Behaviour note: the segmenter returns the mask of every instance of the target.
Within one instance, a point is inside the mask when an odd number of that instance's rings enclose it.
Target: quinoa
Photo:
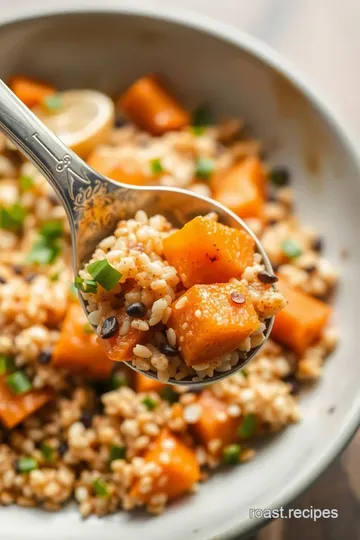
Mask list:
[[[58,511],[70,500],[74,500],[84,518],[92,514],[99,516],[144,505],[154,515],[163,511],[168,502],[165,488],[145,501],[134,495],[133,488],[137,481],[144,497],[161,473],[161,463],[145,460],[146,451],[166,428],[195,453],[203,482],[222,462],[222,441],[216,436],[205,445],[196,434],[196,426],[202,411],[201,398],[207,394],[224,406],[217,414],[217,421],[238,420],[254,414],[258,431],[240,444],[238,460],[245,463],[256,455],[252,443],[256,436],[278,431],[300,420],[300,402],[292,380],[298,384],[321,377],[326,357],[336,345],[337,333],[331,328],[299,357],[280,345],[268,339],[259,353],[245,369],[196,393],[183,386],[143,392],[136,391],[127,367],[120,367],[124,383],[118,388],[109,388],[108,381],[88,382],[88,377],[54,365],[52,357],[68,307],[74,300],[69,289],[71,282],[69,229],[64,212],[46,181],[29,163],[17,164],[3,143],[0,158],[0,206],[18,203],[27,210],[21,231],[0,230],[0,355],[11,356],[17,370],[22,370],[35,389],[51,388],[52,400],[12,429],[0,428],[0,504],[42,508],[49,511]],[[224,356],[215,367],[204,364],[197,372],[185,365],[180,356],[162,354],[165,343],[176,350],[181,345],[173,328],[166,327],[172,303],[178,299],[181,278],[163,257],[162,239],[174,230],[164,217],[138,212],[134,219],[120,222],[113,235],[102,240],[91,261],[105,259],[123,275],[113,291],[99,296],[86,294],[90,322],[100,329],[105,318],[116,314],[115,295],[122,296],[126,308],[138,302],[143,306],[134,318],[127,314],[118,331],[125,337],[132,328],[140,332],[154,329],[153,338],[135,347],[132,363],[143,370],[157,373],[160,380],[194,378],[200,382],[215,371],[225,372],[245,358],[248,351],[262,343],[266,318],[282,305],[282,296],[272,290],[268,297],[258,294],[254,276],[265,269],[257,256],[241,277],[249,288],[254,306],[262,320],[259,328],[234,351]],[[158,179],[159,184],[184,187],[211,196],[211,185],[194,178],[195,163],[199,155],[213,159],[218,172],[240,160],[260,152],[260,143],[242,138],[240,122],[232,120],[221,125],[207,127],[199,137],[188,128],[154,138],[130,124],[113,129],[98,152],[116,165],[148,174],[151,159],[161,159],[165,171]],[[300,224],[294,215],[291,186],[284,186],[266,203],[264,220],[249,217],[248,222],[263,243],[278,273],[309,294],[326,299],[336,284],[337,274],[317,248],[315,231]],[[46,221],[62,222],[63,233],[59,241],[60,253],[50,264],[29,264],[26,258]],[[292,259],[285,259],[282,246],[288,238],[297,243],[302,254]],[[19,459],[31,458],[35,468],[27,472],[19,472]],[[21,192],[19,178],[24,175],[32,178],[32,188]],[[120,457],[110,460],[114,447]],[[133,280],[134,287],[124,287],[128,280]],[[169,457],[165,451],[162,459],[165,464]],[[185,295],[177,303],[186,304]],[[85,268],[80,275],[89,278]]]

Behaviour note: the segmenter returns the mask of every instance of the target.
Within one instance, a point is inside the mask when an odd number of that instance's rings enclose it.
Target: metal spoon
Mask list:
[[[65,209],[70,223],[73,251],[73,264],[75,275],[90,258],[98,243],[104,238],[112,234],[119,220],[133,217],[137,210],[142,209],[149,215],[162,214],[175,226],[181,227],[195,216],[215,212],[219,215],[219,220],[224,224],[234,228],[244,229],[255,240],[257,251],[261,254],[266,270],[272,274],[271,264],[261,244],[254,234],[240,218],[220,204],[209,199],[181,189],[156,186],[147,187],[131,186],[114,181],[98,174],[60,141],[13,93],[0,79],[0,129],[13,143],[35,166],[49,182],[57,194]],[[191,386],[207,384],[227,377],[245,366],[260,349],[261,345],[250,350],[244,361],[240,361],[229,371],[215,375],[200,382],[185,379],[178,381],[170,378],[169,383]],[[157,379],[156,373],[139,370],[129,362],[131,368],[147,376]],[[273,319],[268,319],[265,334],[265,342],[271,331]],[[82,305],[87,315],[85,302],[79,293]]]

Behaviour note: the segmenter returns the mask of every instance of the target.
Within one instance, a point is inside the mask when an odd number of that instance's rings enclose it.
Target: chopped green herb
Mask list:
[[[28,254],[26,259],[28,263],[43,264],[51,264],[56,260],[59,255],[61,251],[60,247],[57,243],[52,241],[48,241],[46,238],[41,236],[33,245],[31,250]]]
[[[281,247],[282,250],[285,255],[290,258],[295,258],[301,255],[302,254],[302,250],[299,244],[295,240],[287,239],[282,242]]]
[[[97,478],[97,479],[93,481],[92,486],[96,496],[103,497],[108,497],[109,495],[109,491],[107,483],[102,479],[101,478]]]
[[[179,396],[170,386],[166,386],[160,390],[160,397],[170,403],[174,403],[178,401],[179,397]]]
[[[85,334],[93,334],[94,332],[94,330],[91,324],[89,323],[85,323],[83,327],[83,330]]]
[[[57,272],[49,276],[50,281],[55,282],[59,280],[60,276],[60,272]]]
[[[150,163],[151,171],[152,175],[155,175],[153,176],[160,174],[164,171],[160,158],[154,158],[156,159],[152,159]]]
[[[34,458],[30,457],[22,457],[16,460],[16,470],[21,473],[27,473],[32,471],[38,468],[38,466],[37,462]]]
[[[40,235],[50,241],[55,240],[61,237],[62,236],[64,232],[63,225],[61,221],[49,221],[45,223],[41,227],[40,231]]]
[[[96,293],[97,291],[97,285],[96,281],[84,279],[78,276],[76,277],[75,278],[74,287],[82,292],[91,293]]]
[[[71,283],[69,287],[69,295],[70,295],[72,299],[77,300],[78,298],[77,288],[75,287],[75,283]]]
[[[258,421],[256,415],[252,413],[249,413],[245,415],[243,420],[237,431],[237,435],[243,439],[247,439],[251,437],[254,433],[257,427],[258,423]]]
[[[109,461],[110,463],[115,460],[121,459],[125,459],[126,455],[126,447],[124,446],[113,445],[110,447],[109,456]]]
[[[196,164],[196,168],[195,173],[196,177],[204,180],[208,180],[213,172],[215,167],[214,162],[212,159],[205,157],[199,157]]]
[[[151,411],[155,409],[157,405],[157,402],[150,396],[146,396],[142,401],[142,402],[147,408],[147,409]]]
[[[209,107],[205,106],[200,106],[193,112],[192,117],[192,126],[197,127],[201,127],[208,126],[214,123],[213,116]]]
[[[46,443],[42,443],[40,447],[40,450],[44,457],[47,461],[53,461],[55,452],[53,448],[49,445]]]
[[[111,390],[114,390],[119,388],[123,386],[127,386],[127,380],[119,373],[115,372],[114,374],[113,372],[109,378],[109,386]]]
[[[43,103],[46,109],[47,109],[52,112],[55,112],[59,110],[63,105],[63,101],[61,95],[57,94],[53,94],[44,98]]]
[[[227,446],[226,446],[223,451],[223,463],[230,465],[238,463],[241,451],[241,445],[239,444],[232,444]]]
[[[14,371],[16,368],[13,357],[9,355],[5,354],[1,354],[0,357],[0,375],[3,375],[10,372]]]
[[[249,374],[248,370],[245,366],[245,368],[241,370],[241,372],[245,378],[247,378]]]
[[[27,175],[23,175],[19,177],[20,186],[20,190],[23,192],[31,190],[34,185],[34,180],[31,176]]]
[[[190,128],[192,132],[196,137],[201,136],[206,133],[206,127],[204,126],[190,126]]]
[[[279,187],[287,186],[290,182],[290,174],[288,170],[282,167],[278,167],[271,170],[270,175],[270,182]]]
[[[29,391],[32,387],[31,383],[26,374],[22,371],[16,371],[6,377],[6,383],[13,393],[20,395],[25,393]]]
[[[23,225],[24,219],[26,215],[26,211],[22,206],[17,203],[10,206],[0,208],[0,228],[13,231],[18,231]]]
[[[123,275],[110,265],[106,259],[102,259],[104,260],[97,261],[87,266],[87,270],[97,283],[99,283],[105,290],[110,291],[118,282]]]

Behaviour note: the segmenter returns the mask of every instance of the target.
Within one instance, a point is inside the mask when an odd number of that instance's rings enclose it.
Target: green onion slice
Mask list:
[[[109,461],[110,463],[115,460],[121,459],[125,459],[126,455],[126,447],[124,446],[113,445],[110,447],[109,456]]]
[[[227,446],[226,446],[223,451],[223,463],[230,465],[238,463],[241,451],[241,445],[239,444],[232,444]]]
[[[26,374],[22,371],[16,371],[6,377],[6,383],[12,392],[18,395],[24,394],[29,391],[32,387],[31,383]]]
[[[258,424],[257,416],[253,413],[249,413],[244,416],[244,417],[241,424],[238,429],[237,431],[237,435],[243,439],[247,439],[254,435],[256,429]]]
[[[97,285],[96,281],[84,279],[78,276],[76,277],[75,278],[74,287],[80,291],[84,293],[96,293],[97,291]]]
[[[195,173],[196,177],[204,180],[208,180],[214,171],[215,167],[214,161],[212,159],[205,157],[199,157],[197,161],[196,166]]]
[[[102,479],[101,478],[97,478],[97,479],[93,481],[92,486],[93,489],[96,495],[96,496],[103,497],[107,497],[109,496],[109,492],[107,483]]]
[[[38,468],[38,466],[37,462],[34,458],[30,457],[22,457],[16,460],[16,468],[19,472],[23,473],[27,473]]]
[[[100,284],[105,290],[110,291],[118,282],[123,275],[110,265],[106,259],[102,259],[104,260],[97,261],[88,265],[87,270],[96,282]]]
[[[160,174],[164,171],[160,158],[156,158],[151,160],[150,165],[152,175],[155,175],[153,176]]]

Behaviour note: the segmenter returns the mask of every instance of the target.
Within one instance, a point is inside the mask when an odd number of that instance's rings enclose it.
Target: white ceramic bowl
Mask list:
[[[71,506],[54,515],[37,510],[28,510],[11,507],[1,510],[1,537],[5,540],[92,540],[125,538],[135,540],[191,540],[230,539],[249,532],[263,523],[249,517],[249,509],[277,507],[288,503],[311,484],[348,442],[359,423],[360,403],[359,389],[360,373],[357,308],[360,303],[360,289],[358,285],[360,214],[360,169],[353,143],[333,116],[331,112],[285,61],[268,48],[238,31],[202,17],[176,12],[153,13],[149,10],[127,10],[105,5],[108,0],[102,0],[101,12],[90,12],[72,5],[67,13],[42,16],[32,8],[22,8],[11,21],[3,19],[0,29],[0,75],[5,78],[12,73],[26,73],[50,80],[60,87],[93,87],[112,93],[124,88],[137,77],[147,72],[158,71],[167,74],[185,103],[191,107],[206,100],[217,113],[243,117],[271,153],[272,161],[292,169],[298,210],[303,221],[315,225],[326,237],[326,255],[341,268],[342,278],[337,297],[335,318],[342,331],[342,340],[337,350],[327,362],[323,378],[311,389],[301,395],[303,422],[285,430],[260,448],[256,460],[225,472],[220,472],[201,487],[198,493],[174,504],[160,517],[122,513],[103,519],[91,518],[83,522],[75,508]],[[350,253],[345,261],[340,258],[343,247]],[[62,1],[59,11],[67,9]]]

